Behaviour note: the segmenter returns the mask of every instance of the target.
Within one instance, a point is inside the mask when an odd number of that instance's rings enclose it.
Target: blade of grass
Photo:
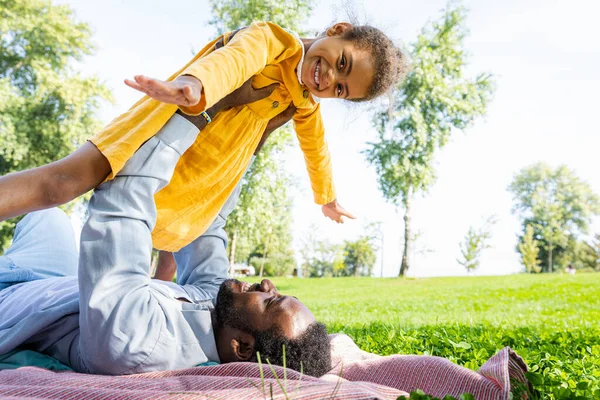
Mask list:
[[[334,399],[338,391],[341,386],[342,380],[343,366],[343,362],[340,369],[340,370],[338,382],[337,382],[333,392],[332,393],[331,399]]]
[[[265,394],[265,385],[263,368],[261,360],[260,354],[261,353],[257,352],[257,359],[259,366],[260,375],[262,383],[262,390],[264,396]]]
[[[287,375],[286,370],[287,372],[286,356],[285,345],[282,345],[283,359],[283,365],[284,383],[285,388],[287,391]]]
[[[289,397],[288,397],[285,389],[281,383],[281,382],[274,368],[270,362],[268,358],[267,360],[266,360],[276,380],[280,387],[283,392],[284,396],[285,396],[286,400],[289,400]]]

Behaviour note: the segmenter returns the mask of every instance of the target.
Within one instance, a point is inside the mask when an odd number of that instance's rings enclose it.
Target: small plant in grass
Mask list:
[[[540,249],[538,243],[534,238],[534,231],[531,225],[527,225],[526,231],[521,242],[518,246],[518,249],[521,255],[521,261],[524,266],[527,273],[537,273],[541,272],[541,266],[540,268],[541,260],[538,259]]]
[[[468,273],[472,272],[478,268],[480,264],[480,258],[483,251],[491,247],[489,241],[491,238],[491,230],[496,222],[495,216],[491,216],[486,221],[478,230],[471,226],[468,231],[462,243],[460,244],[461,258],[456,261],[461,265],[464,266]]]
[[[294,397],[290,397],[287,390],[288,389],[286,353],[285,345],[282,346],[283,358],[283,384],[275,370],[275,369],[268,359],[265,359],[272,373],[286,400],[293,400]],[[262,359],[259,352],[257,352],[257,361],[259,365],[259,369],[262,387],[258,387],[255,383],[250,380],[249,381],[254,387],[260,391],[264,398],[274,399],[273,388],[273,384],[269,382],[269,392],[267,398],[267,391],[265,386],[265,382]],[[342,381],[341,377],[343,370],[343,365],[340,370],[338,382],[336,384],[329,398],[334,399],[339,391]],[[297,395],[300,388],[300,384],[303,377],[303,363],[300,361],[300,376],[296,384],[295,393],[293,394]]]

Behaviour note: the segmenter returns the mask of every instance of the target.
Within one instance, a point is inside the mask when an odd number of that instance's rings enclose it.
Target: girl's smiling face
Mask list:
[[[311,93],[317,97],[324,98],[362,99],[367,97],[375,71],[371,56],[368,51],[356,49],[353,43],[344,39],[340,36],[349,29],[352,29],[352,25],[347,23],[338,23],[327,30],[327,36],[310,39],[303,39],[306,51],[301,74],[303,83]]]

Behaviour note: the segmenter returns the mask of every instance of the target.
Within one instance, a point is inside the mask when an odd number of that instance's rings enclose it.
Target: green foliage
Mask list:
[[[313,0],[285,0],[281,1],[273,0],[211,0],[210,2],[214,18],[210,23],[216,27],[217,31],[221,34],[225,32],[249,25],[253,22],[260,21],[268,21],[273,22],[285,28],[290,29],[300,34],[304,34],[301,28],[302,22],[309,17],[313,7]]]
[[[598,252],[598,248],[594,246],[594,242],[589,243],[585,241],[577,239],[574,235],[570,235],[568,239],[567,244],[564,248],[561,248],[557,255],[554,258],[554,265],[558,265],[561,270],[572,264],[577,269],[597,269],[599,257]]]
[[[600,234],[596,234],[592,240],[588,243],[589,249],[592,255],[594,262],[593,268],[597,271],[599,271],[600,273]]]
[[[496,222],[494,218],[490,217],[482,227],[478,229],[476,229],[471,226],[468,231],[463,241],[460,245],[460,247],[462,258],[457,260],[459,264],[461,264],[469,272],[473,271],[479,267],[481,253],[486,249],[491,247],[488,242],[491,237],[491,228]]]
[[[344,267],[342,275],[347,276],[371,276],[374,265],[376,261],[376,249],[373,244],[373,238],[369,236],[361,236],[360,238],[354,241],[345,240],[343,247],[344,260],[343,261]]]
[[[525,268],[526,272],[531,273],[538,273],[542,270],[538,265],[542,262],[538,259],[539,251],[538,242],[534,238],[534,232],[532,227],[529,224],[526,228],[525,234],[523,237],[521,242],[518,246],[519,251],[521,255],[521,261]]]
[[[345,269],[344,260],[344,254],[342,246],[336,244],[332,244],[326,240],[319,240],[315,234],[315,230],[311,228],[309,235],[305,238],[302,249],[300,251],[302,259],[302,276],[307,277],[335,277],[343,275]]]
[[[291,229],[292,218],[291,213],[292,202],[287,189],[293,182],[282,167],[283,161],[281,156],[284,149],[291,141],[289,128],[282,128],[272,133],[243,179],[243,187],[237,207],[230,215],[227,222],[226,229],[232,243],[236,237],[234,259],[238,262],[251,262],[258,270],[267,264],[267,260],[271,260],[271,264],[281,261],[285,261],[285,265],[269,268],[269,273],[288,275],[290,268],[290,258],[292,238]]]
[[[371,276],[376,259],[376,247],[373,242],[378,238],[374,229],[375,225],[372,224],[365,227],[365,233],[356,240],[347,240],[341,244],[331,244],[328,240],[324,240],[317,237],[316,231],[316,227],[311,227],[307,235],[304,239],[300,250],[301,260],[302,276],[308,277]]]
[[[508,189],[512,194],[514,201],[513,212],[520,216],[522,221],[523,232],[529,224],[534,230],[534,236],[540,243],[540,255],[543,271],[554,271],[553,265],[557,258],[561,260],[560,254],[568,251],[579,252],[574,247],[580,235],[588,233],[591,219],[595,216],[600,214],[600,198],[592,190],[588,183],[582,180],[564,165],[554,169],[544,163],[540,162],[524,168],[515,177]],[[568,264],[575,260],[566,260],[563,256],[562,261]]]
[[[94,51],[90,43],[90,29],[87,24],[75,21],[71,9],[65,5],[54,5],[50,2],[38,0],[0,0],[0,175],[46,164],[69,154],[101,125],[93,116],[103,100],[111,98],[108,89],[99,83],[97,78],[82,77],[72,66]],[[0,222],[0,248],[10,240],[15,221]]]
[[[511,346],[527,363],[531,372],[530,377],[541,399],[558,399],[595,398],[594,393],[600,394],[600,328],[598,321],[600,274],[589,273],[574,275],[525,274],[499,277],[438,278],[413,280],[359,278],[313,279],[274,279],[280,292],[296,296],[311,309],[317,319],[327,324],[329,332],[345,332],[364,350],[383,355],[396,354],[416,354],[441,356],[475,371],[490,357],[505,346]]]
[[[464,130],[478,117],[484,115],[493,92],[494,84],[490,74],[479,74],[473,78],[465,76],[468,55],[463,47],[467,33],[466,24],[467,11],[462,7],[446,10],[441,19],[427,25],[411,46],[410,52],[413,60],[412,70],[401,86],[394,90],[392,107],[375,115],[375,125],[379,134],[378,141],[371,143],[365,153],[368,162],[375,165],[380,189],[387,200],[405,208],[405,222],[408,226],[410,199],[415,193],[427,191],[435,179],[434,157],[436,150],[446,145],[454,129]],[[407,227],[405,234],[405,249],[410,245],[410,232]],[[402,273],[408,268],[405,251]]]
[[[258,271],[262,267],[264,276],[288,276],[292,275],[296,267],[293,250],[291,248],[283,249],[276,249],[265,256],[264,247],[261,246],[249,255],[249,260],[248,264],[253,265]]]

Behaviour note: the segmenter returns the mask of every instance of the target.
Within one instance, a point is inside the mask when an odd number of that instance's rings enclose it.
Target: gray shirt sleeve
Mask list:
[[[168,183],[180,156],[187,147],[179,145],[184,139],[189,146],[197,135],[197,129],[189,124],[168,129],[147,141],[114,179],[103,184],[95,190],[89,205],[89,217],[84,226],[81,236],[79,276],[80,306],[79,324],[80,328],[79,347],[80,365],[76,369],[92,373],[109,374],[123,374],[190,367],[208,361],[201,344],[214,339],[209,311],[184,307],[157,284],[152,283],[149,274],[149,266],[152,248],[151,232],[155,224],[156,214],[154,194]]]
[[[219,214],[205,233],[188,245],[174,254],[177,265],[177,283],[182,286],[193,300],[197,303],[215,300],[220,286],[228,276],[229,264],[227,253],[227,235],[224,228],[228,217],[235,208],[237,204],[242,190],[243,180],[240,181],[222,208]],[[255,158],[254,155],[246,171],[250,168]]]

